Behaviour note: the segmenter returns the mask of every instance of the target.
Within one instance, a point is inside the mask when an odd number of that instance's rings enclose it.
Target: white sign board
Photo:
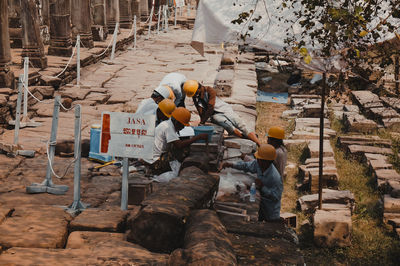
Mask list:
[[[175,0],[175,6],[177,7],[181,7],[185,6],[185,1],[183,0]]]
[[[152,159],[153,157],[154,136],[155,128],[155,115],[145,115],[115,112],[102,112],[102,127],[100,143],[100,153],[120,157],[133,158]]]

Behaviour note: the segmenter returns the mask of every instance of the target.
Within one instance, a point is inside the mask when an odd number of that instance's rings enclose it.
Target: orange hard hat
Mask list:
[[[276,151],[274,147],[272,145],[268,144],[261,144],[257,151],[255,152],[254,156],[258,159],[267,160],[272,161],[276,159]]]
[[[278,126],[274,126],[270,128],[268,132],[268,137],[270,137],[283,140],[285,136],[285,132],[283,128]]]
[[[189,126],[189,124],[191,117],[191,113],[186,108],[182,107],[177,107],[172,113],[172,117],[176,120],[180,122],[182,124],[186,126]]]

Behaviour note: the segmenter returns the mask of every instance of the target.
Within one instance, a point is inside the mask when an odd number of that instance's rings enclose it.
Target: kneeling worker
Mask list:
[[[150,98],[149,98],[142,100],[137,109],[135,113],[137,114],[141,114],[145,115],[150,114],[156,114],[156,111],[158,107],[158,105],[162,100],[167,99],[174,100],[175,96],[170,87],[164,85],[162,86],[158,86],[153,92]]]
[[[202,85],[194,80],[187,80],[184,85],[184,91],[188,97],[192,97],[197,110],[201,119],[200,124],[204,124],[210,117],[212,122],[223,127],[230,135],[234,135],[243,138],[247,138],[253,141],[259,146],[261,144],[254,132],[248,132],[246,126],[236,113],[233,110],[231,106],[216,96],[216,91],[211,87]]]
[[[157,175],[171,170],[169,162],[175,160],[183,159],[178,155],[181,155],[183,150],[197,140],[208,140],[208,134],[204,133],[186,140],[180,140],[178,132],[186,126],[189,126],[189,123],[191,116],[190,112],[186,108],[180,107],[175,109],[172,113],[171,119],[162,122],[156,127],[152,160],[144,160],[151,165],[149,165],[150,174]]]
[[[269,144],[262,144],[254,155],[255,155],[256,159],[248,162],[240,161],[241,162],[231,163],[225,162],[220,166],[220,170],[227,167],[230,167],[247,172],[256,173],[258,177],[255,179],[256,187],[260,190],[261,200],[259,210],[259,221],[279,221],[280,219],[281,198],[283,190],[283,185],[281,177],[279,173],[273,164],[273,162],[276,158],[276,152],[274,147]]]

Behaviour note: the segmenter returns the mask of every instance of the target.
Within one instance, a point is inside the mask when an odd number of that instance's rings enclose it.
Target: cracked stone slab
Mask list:
[[[353,97],[359,105],[361,107],[367,109],[377,107],[383,107],[383,105],[378,96],[370,91],[364,90],[366,91],[352,91],[351,93]]]
[[[0,225],[0,245],[7,248],[15,247],[36,248],[60,248],[64,247],[68,232],[67,228],[69,216],[62,208],[50,206],[25,205],[21,206],[15,207],[15,211]]]
[[[80,214],[71,222],[69,227],[71,231],[93,231],[116,232],[122,232],[125,226],[126,218],[129,212],[118,210],[112,210],[90,209],[90,208],[85,210]]]

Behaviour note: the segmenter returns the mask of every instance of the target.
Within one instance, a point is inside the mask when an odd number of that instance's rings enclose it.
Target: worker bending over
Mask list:
[[[136,114],[141,114],[145,115],[152,114],[156,114],[156,111],[158,107],[158,105],[163,99],[167,99],[174,100],[175,96],[170,87],[164,85],[162,86],[158,86],[153,92],[150,98],[142,100],[142,101],[139,105],[135,113]]]
[[[153,152],[153,158],[150,160],[145,160],[149,165],[147,174],[152,175],[157,175],[171,170],[169,162],[176,160],[181,161],[185,158],[182,158],[183,149],[187,147],[197,140],[208,140],[208,134],[204,133],[186,140],[180,140],[178,132],[186,126],[189,126],[191,115],[187,109],[182,107],[177,107],[172,113],[171,119],[162,122],[156,127]]]
[[[259,209],[259,221],[280,221],[281,198],[283,190],[282,178],[272,162],[276,159],[276,152],[274,147],[269,144],[262,144],[254,155],[255,155],[256,159],[248,162],[240,161],[241,162],[231,163],[225,162],[220,166],[220,170],[227,167],[230,167],[247,172],[256,173],[257,177],[255,181],[257,189],[260,191],[261,199]]]
[[[176,107],[173,101],[169,99],[163,99],[158,105],[158,107],[156,113],[156,127],[162,122],[169,119],[172,115],[172,113],[176,108]]]
[[[284,140],[285,133],[283,128],[278,126],[274,126],[269,129],[267,143],[273,146],[274,146],[277,155],[275,161],[274,159],[274,164],[276,168],[280,174],[283,180],[284,181],[286,177],[285,173],[285,169],[287,161],[287,150],[283,143],[283,138]]]
[[[175,105],[178,107],[185,107],[185,99],[186,95],[184,90],[183,87],[187,79],[186,79],[185,75],[178,73],[171,73],[164,76],[164,77],[160,83],[160,85],[165,85],[169,86],[172,90],[176,98],[175,99]]]
[[[237,136],[241,138],[248,138],[260,146],[260,142],[254,132],[248,132],[246,126],[236,113],[233,110],[231,106],[216,96],[216,91],[211,87],[202,85],[194,80],[187,80],[184,85],[184,91],[188,97],[192,97],[197,110],[201,119],[200,124],[204,124],[210,117],[212,122],[221,126],[231,135]]]

